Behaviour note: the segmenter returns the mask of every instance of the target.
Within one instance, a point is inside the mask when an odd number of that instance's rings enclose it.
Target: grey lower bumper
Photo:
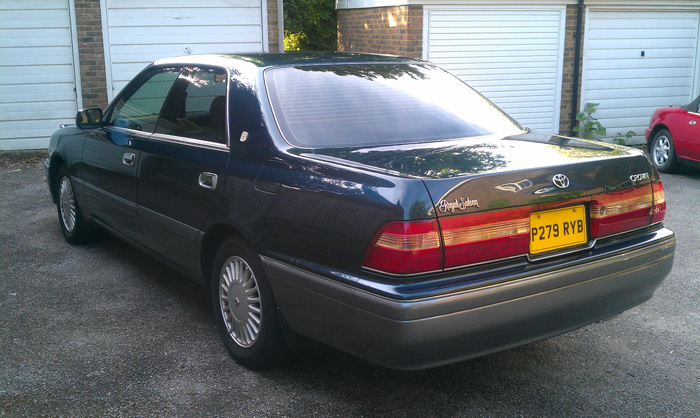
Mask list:
[[[674,233],[666,229],[660,229],[632,247],[586,261],[539,273],[535,272],[495,285],[410,301],[392,299],[331,280],[267,258],[262,258],[280,309],[293,330],[370,361],[390,368],[408,370],[432,367],[477,357],[558,335],[612,316],[648,300],[672,268],[675,245]]]

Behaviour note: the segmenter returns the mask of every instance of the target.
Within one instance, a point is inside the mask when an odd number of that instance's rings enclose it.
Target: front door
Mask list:
[[[150,136],[154,130],[159,112],[168,93],[179,73],[180,69],[171,67],[150,70],[140,75],[125,88],[122,94],[105,112],[104,126],[93,130],[87,137],[84,143],[82,173],[86,198],[85,206],[86,214],[102,225],[130,239],[141,242],[141,233],[137,213],[137,178],[141,153],[133,144]]]

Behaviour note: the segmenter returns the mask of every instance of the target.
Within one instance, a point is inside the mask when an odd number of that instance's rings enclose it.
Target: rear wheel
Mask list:
[[[654,165],[660,172],[669,173],[674,171],[677,165],[677,159],[675,153],[675,149],[672,137],[669,131],[665,129],[660,129],[655,135],[653,139],[650,151],[651,151],[652,162]]]
[[[72,244],[81,244],[87,239],[88,235],[84,220],[83,220],[70,176],[66,168],[63,166],[58,170],[56,184],[58,217],[62,232],[66,240]]]
[[[249,368],[262,368],[276,365],[282,360],[286,351],[280,326],[276,314],[276,304],[264,271],[257,257],[246,247],[234,240],[230,239],[223,242],[219,248],[215,259],[211,285],[211,294],[214,313],[221,336],[228,350],[237,362]]]

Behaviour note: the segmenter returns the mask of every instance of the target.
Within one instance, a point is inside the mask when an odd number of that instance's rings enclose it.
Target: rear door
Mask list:
[[[191,271],[197,271],[196,245],[198,234],[207,217],[220,206],[223,179],[229,154],[227,120],[227,70],[220,68],[198,66],[185,67],[173,86],[164,105],[154,133],[150,138],[138,138],[133,145],[139,149],[141,158],[138,182],[138,199],[140,223],[145,243],[148,247]]]
[[[81,169],[86,197],[86,208],[89,215],[104,225],[133,240],[141,243],[141,234],[137,214],[137,176],[140,157],[140,151],[134,145],[136,141],[142,140],[151,135],[155,127],[159,112],[168,93],[180,71],[178,67],[152,68],[140,75],[126,87],[121,95],[105,113],[105,126],[94,130],[86,138],[83,150],[83,163]]]

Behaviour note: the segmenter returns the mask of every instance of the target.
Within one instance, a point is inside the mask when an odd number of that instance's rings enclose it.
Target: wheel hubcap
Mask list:
[[[658,166],[662,166],[668,161],[670,153],[670,140],[665,136],[661,136],[657,138],[656,145],[653,152],[653,158]]]
[[[75,198],[70,180],[66,177],[62,177],[59,186],[59,205],[61,217],[64,227],[69,233],[73,231],[75,227],[76,213],[76,205]]]
[[[222,317],[230,336],[236,344],[244,348],[252,347],[260,333],[262,314],[262,309],[257,281],[249,265],[241,258],[237,256],[232,256],[225,262],[220,274],[219,287],[219,294]]]

